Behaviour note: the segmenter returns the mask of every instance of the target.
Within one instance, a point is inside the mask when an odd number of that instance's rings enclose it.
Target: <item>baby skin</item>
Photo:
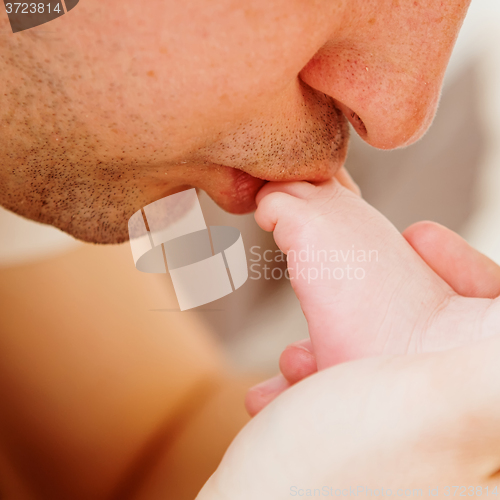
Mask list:
[[[285,388],[313,371],[358,358],[386,354],[408,354],[450,349],[500,333],[500,302],[493,298],[500,294],[500,267],[473,249],[456,234],[441,226],[431,223],[419,223],[407,229],[403,235],[384,217],[360,197],[334,179],[317,185],[305,182],[269,183],[258,194],[256,220],[265,231],[273,231],[276,244],[287,256],[290,279],[308,323],[310,339],[286,349],[280,360],[281,376],[249,391],[247,407],[252,415]]]

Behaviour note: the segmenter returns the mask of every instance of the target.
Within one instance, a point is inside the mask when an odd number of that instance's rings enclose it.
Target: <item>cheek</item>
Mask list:
[[[298,1],[278,0],[273,2],[254,0],[251,5],[235,8],[234,2],[222,0],[211,10],[198,1],[185,6],[173,1],[122,4],[116,0],[111,0],[104,5],[96,0],[87,0],[76,12],[59,25],[65,44],[54,44],[53,68],[63,77],[74,115],[80,116],[83,123],[102,139],[99,154],[121,154],[148,162],[180,160],[191,151],[204,147],[231,131],[236,124],[255,118],[282,94],[322,43],[328,23],[319,14],[319,6]]]
[[[143,122],[158,130],[158,138],[168,137],[169,142],[178,144],[197,136],[199,145],[230,129],[234,123],[245,121],[276,98],[287,88],[320,45],[319,39],[323,37],[316,18],[316,10],[299,2],[254,0],[251,5],[235,8],[234,2],[219,0],[215,9],[207,9],[204,3],[195,7],[167,2],[168,9],[153,1],[150,6],[140,5],[141,15],[135,18],[131,12],[105,30],[107,36],[86,42],[85,60],[93,62],[93,74],[99,74],[99,84],[93,98],[96,117],[102,119],[107,113],[129,135],[138,134],[145,135]],[[147,23],[137,24],[137,18],[148,19]],[[87,80],[86,88],[95,83]]]

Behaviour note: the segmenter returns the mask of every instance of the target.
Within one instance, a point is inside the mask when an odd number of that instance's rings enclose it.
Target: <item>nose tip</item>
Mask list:
[[[380,149],[392,149],[407,146],[419,140],[425,133],[432,123],[438,104],[441,87],[441,79],[429,88],[425,84],[413,85],[408,85],[401,96],[393,96],[386,108],[383,103],[375,103],[374,107],[362,110],[367,133],[365,139],[371,145]]]
[[[409,145],[417,140],[424,134],[431,122],[436,109],[442,80],[436,77],[431,83],[425,81],[424,77],[392,67],[388,64],[368,65],[349,58],[342,60],[336,57],[335,63],[327,54],[319,54],[300,72],[300,78],[311,87],[333,98],[337,106],[344,114],[358,134],[369,144],[380,149],[392,149]]]
[[[417,103],[407,102],[395,104],[391,107],[387,107],[374,103],[372,107],[355,106],[354,110],[340,102],[336,102],[337,106],[344,114],[360,137],[366,142],[376,148],[387,150],[410,145],[422,137],[432,121],[437,105],[437,99],[422,96]]]

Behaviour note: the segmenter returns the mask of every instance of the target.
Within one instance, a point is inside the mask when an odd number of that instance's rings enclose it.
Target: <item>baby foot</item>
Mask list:
[[[461,345],[492,333],[496,328],[485,328],[481,321],[492,302],[488,299],[461,297],[427,265],[389,221],[360,198],[344,188],[335,179],[318,185],[302,182],[267,184],[258,195],[256,220],[263,229],[273,231],[276,243],[287,256],[291,282],[308,322],[310,335],[319,369],[350,359],[380,354],[402,354],[445,349]]]

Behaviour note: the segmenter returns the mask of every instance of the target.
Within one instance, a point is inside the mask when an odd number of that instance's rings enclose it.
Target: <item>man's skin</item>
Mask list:
[[[0,204],[26,217],[51,224],[85,241],[107,243],[126,241],[128,216],[146,204],[188,186],[200,187],[226,210],[238,213],[253,210],[255,194],[265,180],[327,180],[343,163],[347,149],[347,126],[341,110],[365,141],[378,148],[394,148],[415,142],[426,130],[434,115],[446,65],[469,1],[357,0],[255,0],[249,3],[231,0],[179,2],[171,1],[134,2],[85,0],[70,13],[46,25],[13,36],[4,13],[1,28],[0,61],[1,133],[0,140]]]
[[[336,173],[345,160],[348,140],[347,119],[370,145],[388,149],[410,144],[424,134],[435,112],[444,71],[469,1],[305,0],[186,2],[162,1],[136,2],[84,0],[74,10],[49,24],[13,36],[5,14],[0,15],[0,204],[25,217],[51,224],[87,242],[115,243],[127,240],[127,218],[147,203],[192,185],[205,190],[220,206],[236,214],[255,208],[255,195],[266,180],[326,180]],[[131,321],[125,314],[127,301],[149,307],[159,288],[125,271],[130,264],[118,250],[106,257],[87,249],[64,260],[1,271],[1,404],[4,409],[0,422],[0,475],[6,498],[105,498],[150,490],[170,498],[189,498],[194,485],[208,478],[225,446],[246,419],[237,411],[238,397],[222,397],[219,393],[242,394],[249,381],[234,389],[220,361],[200,325],[173,323],[167,337],[160,321],[149,314]],[[194,457],[209,454],[205,476],[176,485],[176,479],[190,476]],[[116,300],[121,277],[137,290]],[[29,288],[32,282],[47,283],[45,296],[39,299]],[[172,444],[179,433],[179,419],[186,422],[184,439]],[[224,429],[220,436],[199,445],[202,436],[214,436],[213,429]],[[207,401],[194,411],[185,401]],[[139,334],[141,328],[156,332],[153,338]]]

